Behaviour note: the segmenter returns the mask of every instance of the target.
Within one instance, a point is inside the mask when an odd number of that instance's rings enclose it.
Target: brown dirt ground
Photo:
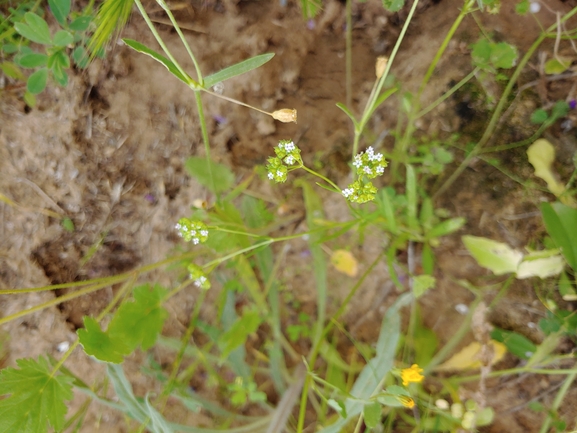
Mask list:
[[[183,169],[186,157],[204,154],[193,95],[160,65],[119,43],[110,50],[105,61],[95,61],[87,71],[74,73],[67,88],[50,87],[39,97],[37,108],[28,111],[16,94],[4,94],[0,102],[0,192],[18,205],[0,204],[0,289],[34,287],[112,275],[162,260],[180,244],[172,226],[177,219],[188,214],[193,200],[211,198]],[[298,139],[306,162],[319,166],[342,187],[349,181],[350,124],[334,103],[345,100],[344,4],[329,0],[314,29],[308,29],[294,1],[283,8],[278,1],[193,2],[174,5],[178,21],[190,27],[185,33],[204,71],[211,72],[260,53],[275,52],[276,57],[262,68],[226,82],[224,94],[269,111],[285,107],[298,108],[299,125],[274,123],[270,118],[212,97],[203,96],[214,158],[231,166],[240,181],[266,160],[279,138]],[[552,198],[545,192],[527,189],[481,161],[475,161],[437,204],[467,219],[466,233],[490,237],[520,247],[541,239],[544,233],[536,205]],[[1,329],[9,338],[4,347],[5,365],[13,365],[16,359],[47,354],[58,357],[58,343],[74,341],[84,314],[95,315],[105,307],[118,288],[111,288],[13,320]],[[438,260],[437,287],[420,300],[425,323],[438,334],[441,344],[449,339],[462,319],[454,306],[471,303],[472,295],[456,283],[459,278],[485,285],[488,275],[473,262],[456,235],[442,240],[436,251]],[[527,409],[527,403],[535,399],[549,406],[561,379],[555,376],[525,375],[489,381],[484,399],[497,411],[494,424],[482,431],[516,433],[537,431],[544,416]],[[354,109],[360,110],[372,87],[375,57],[390,52],[406,14],[385,14],[377,0],[354,5],[353,62]],[[427,1],[420,7],[392,70],[408,90],[415,91],[462,2],[457,0]],[[365,283],[343,319],[356,339],[374,343],[383,313],[396,293],[383,264]],[[420,124],[420,134],[444,137],[457,131],[473,138],[484,124],[486,107],[466,91],[446,102]],[[493,324],[522,333],[538,343],[543,338],[531,325],[545,314],[531,281],[515,282],[508,294],[489,316]],[[478,26],[468,17],[450,45],[423,97],[430,102],[471,70],[468,44],[479,36]],[[541,88],[527,92],[493,141],[500,145],[527,136],[528,117],[533,109],[571,94],[576,86],[569,80],[548,84],[538,80]],[[518,18],[512,2],[503,2],[502,14],[480,17],[484,28],[525,52],[539,32],[532,17]],[[290,241],[282,279],[306,313],[314,313],[315,295],[307,265],[306,242]],[[250,190],[274,206],[282,204],[295,215],[304,214],[299,190],[256,181]],[[190,289],[171,299],[165,335],[181,336],[187,324],[198,293]],[[128,432],[121,415],[95,405],[81,431]],[[4,317],[64,294],[52,291],[0,297],[0,313]],[[561,172],[570,170],[570,158],[575,149],[575,128],[554,127],[549,138],[559,147]],[[333,242],[331,248],[350,247],[364,267],[379,252],[386,237],[368,237],[363,245],[352,246],[355,236]],[[77,350],[66,365],[90,384],[102,376],[102,367]],[[533,178],[523,150],[501,154],[506,168],[521,179]],[[397,100],[378,110],[369,128],[376,134],[395,127]],[[144,356],[136,354],[125,363],[137,395],[151,390],[151,381],[137,369]],[[140,17],[135,13],[123,35],[156,46]],[[175,32],[158,23],[163,38],[188,70],[193,70]],[[321,192],[327,217],[340,221],[347,217],[345,204]],[[330,275],[332,311],[350,290],[342,276]],[[559,413],[575,429],[577,388],[571,389]],[[173,420],[210,426],[210,418],[174,409]],[[69,234],[46,210],[69,216],[77,229]],[[525,83],[540,77],[536,58],[520,80]],[[169,286],[175,275],[154,271],[147,278]],[[554,11],[568,11],[568,3],[552,0],[547,5]],[[556,17],[544,7],[538,17],[548,26]],[[154,18],[163,19],[158,7],[151,1],[146,6]],[[100,241],[100,247],[86,264],[81,259]],[[517,366],[519,361],[509,356],[498,368]],[[475,396],[476,383],[462,389],[462,395]],[[169,355],[156,348],[153,354],[162,362]],[[544,44],[541,51],[551,56],[552,44]],[[208,320],[214,312],[207,310],[202,313]],[[489,302],[497,292],[487,291]],[[293,230],[305,230],[304,223]]]

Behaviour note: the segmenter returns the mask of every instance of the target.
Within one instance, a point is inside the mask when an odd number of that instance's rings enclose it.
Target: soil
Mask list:
[[[162,260],[183,246],[173,227],[178,218],[188,215],[195,199],[211,202],[214,198],[185,171],[184,162],[190,156],[204,153],[193,93],[157,63],[119,42],[85,71],[74,71],[67,87],[48,86],[33,110],[25,106],[18,93],[5,92],[0,99],[0,192],[7,200],[0,201],[0,290],[37,287],[115,275]],[[304,160],[344,187],[350,182],[351,123],[335,104],[345,101],[345,4],[329,0],[315,22],[305,22],[296,1],[246,1],[202,2],[195,0],[172,6],[203,71],[211,73],[252,56],[273,51],[276,57],[263,67],[225,83],[223,94],[268,111],[289,107],[298,109],[298,124],[280,124],[259,113],[208,95],[202,96],[210,134],[212,158],[231,167],[239,182],[250,176],[256,166],[265,163],[279,139],[292,138],[301,148]],[[519,248],[540,243],[545,234],[538,209],[539,202],[553,198],[535,177],[522,148],[499,154],[501,171],[479,159],[472,162],[454,185],[437,199],[436,206],[468,221],[463,231],[443,239],[435,251],[438,266],[436,287],[419,300],[424,323],[436,333],[441,345],[449,340],[464,318],[454,307],[472,302],[473,296],[457,282],[462,279],[482,287],[495,280],[467,254],[459,237],[465,233],[492,238]],[[63,342],[74,343],[84,315],[98,315],[118,292],[119,284],[18,318],[2,326],[4,365],[15,365],[15,359],[46,354],[59,358]],[[478,23],[467,17],[445,53],[423,96],[423,106],[439,97],[471,70],[469,44],[480,36],[479,24],[497,40],[514,44],[523,55],[540,33],[536,19],[515,15],[513,2],[503,2],[499,15],[478,14]],[[496,411],[494,423],[481,431],[517,433],[537,432],[546,414],[530,410],[527,403],[535,401],[550,406],[564,377],[528,374],[488,380],[481,396],[476,381],[459,388],[460,395],[488,403]],[[384,11],[379,0],[353,4],[353,111],[360,112],[372,88],[376,56],[390,54],[409,9],[393,14]],[[463,2],[457,0],[432,0],[421,3],[391,70],[406,91],[415,91]],[[446,140],[456,132],[463,143],[477,139],[488,118],[487,96],[502,89],[495,83],[482,89],[477,84],[457,93],[419,123],[418,135]],[[575,79],[546,82],[538,58],[533,58],[520,79],[521,84],[536,82],[515,101],[515,107],[491,141],[496,145],[517,141],[531,135],[530,115],[534,109],[575,95]],[[357,341],[374,344],[384,312],[398,295],[384,263],[377,266],[353,300],[342,321]],[[492,325],[521,333],[538,344],[544,337],[535,325],[547,312],[534,289],[546,290],[544,283],[519,279],[487,316]],[[316,298],[306,241],[289,241],[280,278],[293,299],[285,305],[287,322],[293,321],[300,311],[314,315]],[[294,216],[293,232],[306,231],[301,191],[290,182],[280,187],[255,179],[248,191],[269,203],[271,211]],[[572,171],[571,158],[577,147],[571,114],[547,133],[559,152],[557,170],[565,180]],[[189,288],[171,299],[166,308],[171,312],[163,334],[179,338],[184,333],[199,292]],[[349,248],[360,262],[362,272],[381,251],[386,235],[360,238],[355,235],[330,241],[330,249]],[[400,101],[393,97],[374,116],[368,128],[379,146],[390,150]],[[32,292],[0,297],[0,314],[6,316],[65,295],[70,289]],[[93,403],[82,428],[83,432],[129,432],[123,416]],[[160,8],[151,1],[145,5],[167,45],[188,71],[195,70],[177,36],[165,23]],[[65,365],[88,383],[97,383],[104,371],[101,365],[77,349]],[[158,386],[138,369],[146,354],[135,354],[124,364],[137,395],[158,391]],[[335,311],[347,294],[352,281],[331,270],[329,311]],[[157,47],[140,16],[135,12],[122,36]],[[327,218],[341,221],[349,218],[345,203],[320,189]],[[176,402],[168,415],[173,421],[201,426],[212,426],[209,416],[180,410]],[[570,2],[550,0],[537,16],[546,27],[571,7]],[[577,388],[570,388],[558,415],[575,429]],[[145,279],[173,287],[178,275],[154,269]],[[169,366],[170,354],[159,348],[151,352],[159,364]],[[496,368],[510,368],[520,365],[520,361],[509,354]],[[193,379],[193,387],[213,393],[201,374]],[[71,217],[75,231],[64,230],[57,215]],[[542,44],[540,53],[552,57],[554,40]],[[487,305],[497,295],[497,288],[484,289]],[[206,308],[200,316],[208,321],[218,312]],[[70,413],[79,408],[84,396],[71,403]],[[574,345],[566,341],[560,349],[570,353]],[[268,395],[273,403],[281,399],[272,392]],[[428,386],[433,389],[440,384],[433,378]],[[307,347],[294,346],[297,352],[306,353]],[[346,359],[350,344],[340,350]],[[529,189],[517,181],[532,181]],[[474,340],[471,334],[460,347]]]

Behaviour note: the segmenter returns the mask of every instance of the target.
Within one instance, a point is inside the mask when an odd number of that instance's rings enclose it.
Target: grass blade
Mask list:
[[[204,78],[203,85],[207,89],[215,85],[215,84],[245,73],[257,68],[268,62],[274,57],[274,53],[268,53],[266,54],[262,54],[240,62],[234,65],[225,68],[220,71],[208,76]]]

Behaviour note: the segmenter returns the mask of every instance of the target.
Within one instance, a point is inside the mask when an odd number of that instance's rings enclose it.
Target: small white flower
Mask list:
[[[289,156],[285,158],[285,163],[289,165],[292,165],[294,162],[294,157],[291,155],[289,155]]]
[[[271,180],[273,180],[274,176],[270,171],[268,174],[268,178]]]
[[[342,194],[347,198],[353,194],[354,192],[355,191],[351,188],[347,188],[343,190],[342,189]]]
[[[291,141],[290,143],[286,143],[285,146],[285,150],[288,152],[292,152],[295,148],[295,146],[293,142]]]
[[[200,236],[206,237],[204,236],[208,236],[208,230],[201,230],[200,234],[202,235]]]
[[[200,241],[199,242],[199,238],[193,238],[192,240],[194,245],[198,245]]]

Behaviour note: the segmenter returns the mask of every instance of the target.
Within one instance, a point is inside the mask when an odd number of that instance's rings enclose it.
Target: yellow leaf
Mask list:
[[[555,159],[555,150],[553,145],[546,139],[538,139],[527,149],[527,153],[529,161],[533,166],[535,170],[535,175],[539,177],[545,181],[549,190],[556,196],[559,197],[564,192],[565,188],[563,184],[558,181],[552,170],[552,165]]]
[[[435,368],[435,371],[450,371],[472,369],[476,369],[480,368],[482,364],[480,359],[482,346],[479,342],[473,342],[442,364]],[[506,346],[503,344],[492,339],[489,343],[492,347],[493,351],[493,358],[491,361],[491,366],[499,361],[500,361],[506,352]]]
[[[338,272],[342,273],[351,277],[356,277],[358,270],[358,265],[357,261],[353,255],[349,251],[343,250],[335,250],[331,256],[331,262]]]

